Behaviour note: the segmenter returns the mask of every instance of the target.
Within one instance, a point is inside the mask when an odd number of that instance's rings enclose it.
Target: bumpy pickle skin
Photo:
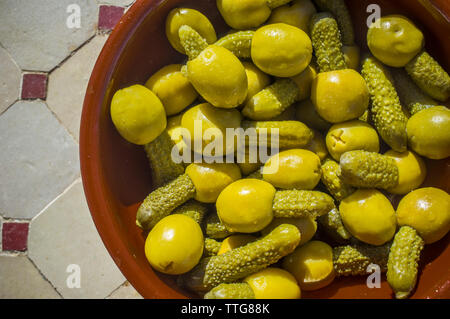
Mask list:
[[[137,212],[136,223],[137,225],[145,230],[150,230],[163,218],[170,214],[178,207],[194,197],[195,195],[195,187],[190,178],[185,173],[168,184],[155,190],[148,195],[139,208]]]
[[[447,101],[450,96],[450,76],[439,64],[436,60],[431,57],[426,51],[423,51],[405,66],[406,70],[416,84],[426,93],[435,99],[443,102]]]
[[[331,12],[336,19],[340,29],[342,37],[342,43],[345,45],[353,45],[355,41],[354,29],[349,11],[347,6],[344,0],[313,0],[322,11],[327,11]]]
[[[267,142],[262,138],[258,140],[258,146],[272,145],[271,129],[278,129],[278,133],[279,149],[302,148],[309,144],[313,137],[314,132],[301,122],[297,121],[243,121],[241,124],[244,130],[251,128],[256,129],[256,133],[260,136],[260,134],[266,132],[267,134]],[[250,138],[249,143],[253,142]]]
[[[339,70],[347,68],[344,55],[342,52],[342,43],[339,29],[336,21],[330,13],[324,12],[315,15],[312,17],[310,26],[311,38],[316,58],[317,58],[317,63],[320,72],[325,72]]]
[[[161,187],[184,173],[184,165],[181,163],[177,164],[172,159],[171,153],[173,148],[175,145],[166,129],[163,133],[152,142],[144,146],[144,148],[152,170],[153,185],[156,187]]]
[[[250,286],[246,283],[232,283],[230,284],[221,284],[214,288],[204,295],[204,299],[255,299],[254,293]]]
[[[228,34],[218,40],[215,44],[216,45],[223,47],[229,50],[239,58],[251,58],[251,45],[253,36],[255,32],[251,30],[247,31],[239,31]]]
[[[181,283],[187,288],[193,291],[200,292],[206,292],[223,283],[230,283],[234,282],[269,266],[275,263],[283,257],[293,252],[300,242],[300,233],[297,227],[289,224],[284,224],[279,226],[266,236],[256,241],[241,247],[233,249],[226,253],[220,255],[202,259],[198,265],[190,272],[180,277]]]
[[[337,162],[330,158],[327,158],[322,165],[322,173],[321,180],[322,182],[333,197],[338,201],[340,201],[346,197],[352,194],[355,190],[353,187],[345,183],[342,178],[341,168]]]
[[[371,56],[366,56],[363,60],[362,74],[366,82],[369,89],[371,101],[370,114],[372,120],[378,132],[382,138],[390,147],[396,151],[401,152],[405,151],[407,147],[407,143],[406,124],[408,120],[403,111],[400,103],[399,98],[394,86],[391,74],[381,63]]]
[[[413,115],[422,110],[435,106],[439,105],[437,102],[423,92],[412,80],[408,75],[405,70],[401,69],[392,69],[392,75],[394,79],[395,85],[397,91],[402,105],[406,107],[410,114]]]
[[[344,242],[349,240],[352,236],[350,232],[344,226],[338,209],[334,208],[328,213],[319,217],[317,220],[320,226],[324,229],[327,234],[335,240],[339,242]]]
[[[402,226],[395,236],[389,254],[387,274],[387,280],[394,292],[397,299],[403,299],[407,298],[415,287],[417,281],[418,267],[418,260],[419,262],[421,252],[424,246],[424,242],[414,229],[408,226]]]
[[[204,249],[203,256],[206,257],[216,256],[218,253],[220,249],[221,245],[221,243],[211,238],[205,238],[204,243]]]
[[[242,114],[247,117],[254,120],[269,120],[279,115],[295,102],[299,94],[299,90],[295,82],[290,79],[278,79],[272,84],[256,94],[247,102],[242,111]]]
[[[179,34],[180,42],[190,60],[195,59],[207,46],[208,48],[208,43],[199,33],[189,26],[184,25],[179,28]]]
[[[390,243],[380,246],[375,246],[359,243],[355,245],[338,246],[333,248],[333,265],[337,276],[361,276],[368,275],[367,269],[370,264],[374,264],[378,265],[383,273],[387,271],[388,259],[390,247]]]
[[[207,236],[212,238],[215,239],[222,239],[230,235],[231,233],[226,228],[220,220],[217,214],[217,213],[214,212],[207,216],[205,222],[205,231]]]
[[[342,154],[340,161],[340,165],[343,181],[351,186],[363,188],[375,188],[388,189],[398,185],[399,175],[398,167],[393,159],[387,156],[378,153],[363,151],[350,151]]]
[[[193,219],[199,224],[201,224],[208,210],[206,205],[195,200],[189,200],[189,201],[175,209],[172,214],[182,214],[192,218]]]
[[[317,191],[293,190],[284,190],[282,191],[277,191],[274,196],[272,208],[273,208],[273,213],[275,218],[295,218],[308,217],[315,218],[326,214],[334,208],[335,206],[333,199],[328,194]]]

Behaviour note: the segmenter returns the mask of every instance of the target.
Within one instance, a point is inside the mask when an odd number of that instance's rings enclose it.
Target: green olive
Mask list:
[[[200,153],[204,151],[208,145],[212,143],[217,139],[222,139],[223,145],[222,153],[223,155],[231,153],[235,151],[234,143],[227,143],[226,134],[226,128],[235,129],[240,127],[242,117],[240,112],[235,109],[230,109],[230,110],[217,108],[207,103],[203,103],[191,108],[184,113],[181,120],[181,126],[186,129],[187,129],[190,134],[191,147],[195,152]],[[211,155],[218,155],[219,149]],[[208,129],[211,135],[206,134]]]
[[[222,16],[228,25],[233,28],[239,30],[255,28],[263,24],[269,17],[271,13],[271,9],[267,6],[266,0],[217,0],[217,6]]]
[[[210,44],[211,44],[217,41],[217,38],[215,30],[213,26],[207,17],[198,11],[193,9],[185,8],[174,8],[169,14],[166,20],[166,34],[167,38],[174,49],[183,54],[185,54],[185,50],[181,44],[178,31],[182,25],[188,25],[196,31]]]
[[[362,150],[379,153],[380,148],[380,144],[378,135],[375,129],[365,122],[357,120],[350,121],[333,125],[328,132],[326,139],[327,148],[331,156],[337,161],[339,161],[342,154],[348,151],[357,150]]]
[[[412,116],[408,121],[407,126],[408,143],[412,150],[421,155],[431,159],[443,159],[450,156],[450,110],[444,106],[436,106],[421,111]]]
[[[215,107],[224,108],[235,108],[244,102],[247,96],[248,90],[248,81],[244,66],[238,58],[230,51],[222,47],[214,45],[210,45],[199,54],[195,59],[191,60],[187,63],[187,77],[199,94],[207,101]]]
[[[252,59],[256,66],[266,73],[280,77],[292,77],[299,74],[304,71],[311,61],[312,57],[312,45],[311,40],[307,34],[300,29],[290,25],[282,23],[277,23],[264,26],[258,29],[255,33],[252,41],[251,52]]]
[[[163,104],[168,116],[179,113],[192,103],[199,96],[188,80],[181,71],[182,65],[178,64],[172,64],[164,67],[150,77],[145,86],[154,92],[160,99]]]

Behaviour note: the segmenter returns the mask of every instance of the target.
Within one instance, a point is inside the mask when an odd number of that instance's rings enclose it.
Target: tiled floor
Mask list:
[[[107,252],[93,224],[84,196],[80,175],[78,148],[79,127],[83,100],[88,81],[98,55],[115,24],[134,0],[0,0],[0,227],[0,298],[142,298],[131,285],[127,282]]]

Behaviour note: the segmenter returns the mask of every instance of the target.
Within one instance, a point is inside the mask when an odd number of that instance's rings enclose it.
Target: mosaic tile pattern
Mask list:
[[[134,288],[126,281],[105,248],[94,225],[87,206],[80,178],[78,140],[81,113],[86,87],[98,55],[115,24],[134,1],[130,0],[0,0],[0,124],[0,225],[0,298],[141,298]],[[77,21],[78,8],[81,15]]]
[[[2,251],[25,251],[27,248],[27,240],[29,228],[28,222],[6,222],[8,223],[3,223],[2,228]]]
[[[121,273],[115,266],[114,262],[105,249],[93,222],[85,199],[81,180],[79,180],[41,213],[33,219],[30,225],[29,241],[28,245],[29,249],[28,254],[30,258],[64,298],[106,298],[108,294],[126,280]],[[76,269],[79,269],[79,287],[72,288],[68,283],[71,274],[75,274]]]
[[[22,81],[22,91],[21,95],[22,99],[41,99],[45,100],[47,93],[47,75],[39,73],[24,73]]]
[[[61,125],[48,108],[44,102],[38,101],[18,101],[0,116],[0,154],[0,192],[2,200],[0,204],[0,211],[4,217],[25,219],[34,217],[50,202],[68,187],[79,175],[79,163],[78,146],[75,141]]]

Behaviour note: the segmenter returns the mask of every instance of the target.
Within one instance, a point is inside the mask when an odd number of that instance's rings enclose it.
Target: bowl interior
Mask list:
[[[116,131],[110,118],[109,107],[112,96],[116,90],[137,83],[143,84],[153,73],[167,64],[182,63],[185,58],[172,49],[165,35],[165,19],[171,8],[183,6],[198,9],[212,21],[219,35],[228,30],[216,7],[215,1],[201,0],[190,1],[176,0],[138,0],[122,19],[110,37],[96,64],[87,90],[81,125],[80,152],[83,182],[88,203],[96,226],[109,252],[125,276],[145,298],[181,298],[193,296],[176,286],[173,278],[155,273],[147,262],[144,253],[144,245],[146,234],[135,225],[135,217],[138,206],[152,189],[150,169],[143,148],[126,142]],[[368,4],[379,3],[383,15],[396,13],[407,15],[425,32],[427,49],[448,71],[450,67],[450,22],[428,1],[400,0],[396,1],[368,0],[348,0],[348,5],[352,15],[358,42],[364,46],[367,29],[366,21],[369,14],[366,10]],[[421,263],[421,271],[417,288],[413,298],[450,297],[450,261],[449,234],[439,242],[426,247]],[[392,298],[392,293],[384,279],[380,289],[367,289],[365,277],[337,279],[331,286],[314,292],[304,292],[304,298]],[[425,184],[439,187],[449,192],[450,160],[427,161],[429,173]]]

